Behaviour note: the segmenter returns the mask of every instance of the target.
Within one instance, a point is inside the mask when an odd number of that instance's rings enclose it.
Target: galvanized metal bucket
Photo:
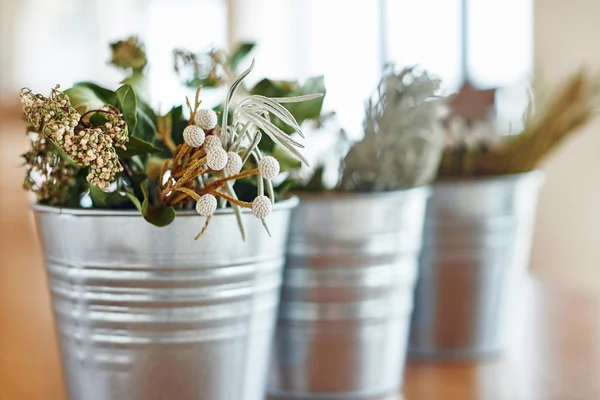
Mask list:
[[[260,221],[247,212],[243,214],[247,235],[246,243],[241,241],[235,217],[229,209],[217,210],[205,235],[198,241],[193,240],[205,221],[194,212],[181,212],[169,227],[157,228],[144,221],[138,213],[129,211],[75,210],[34,206],[37,223],[43,242],[63,364],[70,400],[264,400],[269,353],[275,325],[289,220],[292,208],[297,204],[297,198],[278,203],[268,221],[272,238],[268,237]]]
[[[412,190],[375,194],[340,194],[329,196],[301,197],[301,204],[293,214],[278,323],[270,371],[269,393],[274,399],[354,399],[373,398],[398,392],[401,385],[412,307],[414,283],[416,279],[426,201],[429,191],[426,187]]]
[[[543,177],[540,171],[485,179],[436,183],[428,204],[424,235],[420,274],[416,292],[409,350],[410,357],[431,358],[466,358],[496,355],[501,353],[510,325],[505,319],[510,317],[510,307],[518,307],[518,289],[528,264],[538,193]]]

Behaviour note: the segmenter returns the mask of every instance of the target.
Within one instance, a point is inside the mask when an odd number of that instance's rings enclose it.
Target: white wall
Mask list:
[[[596,294],[600,296],[600,121],[593,124],[565,144],[547,163],[543,168],[547,173],[547,181],[542,191],[532,258],[532,269],[539,274]],[[596,0],[537,0],[535,8],[535,62],[537,74],[551,84],[586,63],[598,71],[600,64],[600,2]]]

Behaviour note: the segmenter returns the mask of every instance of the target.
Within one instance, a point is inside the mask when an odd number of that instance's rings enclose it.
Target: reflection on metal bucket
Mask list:
[[[434,185],[432,195],[429,200],[425,225],[420,274],[416,291],[409,352],[411,356],[430,358],[452,358],[479,357],[501,353],[508,326],[506,320],[510,302],[519,300],[515,297],[517,285],[528,265],[538,191],[542,180],[542,174],[538,172],[523,174],[486,179],[439,183]]]
[[[214,216],[207,232],[198,242],[193,240],[205,221],[196,214],[184,212],[167,228],[157,228],[147,223],[135,212],[91,210],[71,210],[35,207],[37,223],[43,242],[64,369],[70,400],[201,400],[264,400],[268,358],[276,316],[289,217],[296,200],[290,200],[277,205],[269,219],[272,239],[265,233],[261,223],[250,214],[244,214],[247,237],[245,244],[240,238],[235,217],[229,210],[221,210]]]
[[[407,343],[414,287],[416,278],[426,200],[429,190],[421,188],[412,190],[368,195],[339,195],[302,198],[301,204],[293,215],[282,294],[282,300],[271,366],[269,393],[276,398],[305,399],[348,399],[367,398],[396,393],[400,388]]]

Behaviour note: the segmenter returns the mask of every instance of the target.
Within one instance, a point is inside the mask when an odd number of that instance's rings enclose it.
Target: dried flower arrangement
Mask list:
[[[442,122],[446,112],[445,99],[439,96],[440,80],[432,77],[425,71],[420,71],[413,67],[397,71],[392,64],[385,71],[372,98],[368,99],[366,103],[363,138],[358,142],[350,143],[343,129],[330,155],[344,153],[341,157],[339,182],[333,189],[339,191],[362,192],[397,190],[412,188],[428,184],[434,177],[439,164],[444,143],[444,131]],[[323,183],[323,166],[318,166],[309,181],[296,186],[295,190],[312,191],[323,191],[327,189]]]
[[[365,135],[361,141],[353,145],[345,159],[341,185],[344,190],[373,191],[405,189],[425,185],[433,179],[440,160],[443,143],[443,134],[442,119],[445,114],[444,100],[437,95],[441,81],[430,77],[427,72],[415,73],[415,68],[405,68],[397,74],[391,66],[379,83],[375,98],[367,101],[364,125]]]
[[[174,68],[184,85],[190,88],[201,86],[206,89],[223,87],[231,83],[238,73],[240,64],[246,60],[255,47],[255,43],[247,42],[240,44],[229,53],[222,49],[216,48],[203,52],[195,53],[186,49],[177,49],[173,51],[174,61]],[[303,96],[315,93],[322,93],[323,97],[307,102],[285,103],[284,107],[292,114],[299,126],[308,123],[318,127],[334,113],[323,113],[323,104],[326,90],[323,76],[315,76],[305,80],[304,82],[263,78],[249,88],[242,84],[239,88],[239,92],[246,95],[255,95],[278,98]],[[285,179],[274,188],[276,198],[280,197],[297,183],[296,171],[302,166],[296,158],[290,157],[265,135],[259,143],[258,148],[261,152],[274,156],[279,160],[282,174]],[[235,182],[236,192],[242,197],[247,196],[255,190],[255,183],[247,179],[240,179]],[[289,134],[293,134],[293,130],[276,115],[271,120],[276,127]],[[223,103],[214,109],[223,113]]]
[[[553,95],[547,96],[542,101],[539,95],[535,111],[532,97],[525,118],[525,128],[519,135],[498,135],[491,127],[484,124],[455,126],[448,130],[452,137],[444,152],[437,179],[469,178],[522,173],[534,170],[557,146],[597,116],[600,97],[600,89],[597,78],[582,70],[569,77],[566,81]]]
[[[305,161],[299,150],[302,146],[288,132],[304,137],[297,120],[283,104],[294,104],[321,98],[320,93],[288,97],[269,97],[251,94],[234,101],[235,94],[254,67],[254,63],[230,84],[224,103],[219,125],[219,115],[213,110],[200,108],[200,85],[193,102],[187,101],[190,118],[183,118],[183,106],[172,108],[167,114],[161,115],[155,112],[133,87],[144,78],[143,72],[147,63],[143,49],[137,40],[131,39],[112,44],[114,65],[131,71],[129,82],[112,91],[87,82],[80,83],[63,92],[57,85],[48,98],[23,88],[21,98],[28,133],[31,137],[31,149],[24,155],[26,166],[25,188],[35,193],[39,204],[66,207],[81,207],[83,199],[88,198],[94,208],[137,208],[150,223],[164,227],[174,220],[177,209],[188,209],[194,206],[199,214],[206,217],[206,223],[199,236],[204,232],[219,203],[223,207],[229,203],[236,215],[244,238],[244,229],[241,223],[241,208],[251,209],[253,214],[264,222],[271,211],[275,198],[272,180],[279,174],[280,164],[276,157],[266,154],[257,147],[265,135],[285,155],[295,160]],[[251,200],[238,197],[234,183],[247,177],[255,180],[255,197]],[[273,117],[287,127],[286,133],[273,122]]]

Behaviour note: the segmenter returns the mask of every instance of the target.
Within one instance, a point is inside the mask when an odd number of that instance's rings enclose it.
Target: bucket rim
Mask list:
[[[466,186],[476,184],[495,182],[509,182],[518,180],[529,179],[536,182],[541,185],[545,180],[546,174],[541,170],[537,169],[531,171],[519,173],[483,176],[459,178],[452,178],[433,182],[431,187],[448,186],[458,186],[456,185]]]
[[[31,210],[36,213],[57,214],[79,216],[91,216],[95,217],[100,216],[135,217],[142,217],[140,211],[136,209],[129,210],[107,209],[81,208],[74,208],[58,207],[36,204],[31,205]],[[297,196],[293,196],[277,201],[273,206],[273,212],[279,212],[293,209],[299,204],[299,200]],[[200,215],[194,210],[176,210],[176,218],[185,217],[197,217]],[[213,216],[224,215],[234,215],[233,208],[218,208],[215,212]],[[242,208],[241,211],[243,214],[252,213],[251,209]]]
[[[388,191],[366,192],[327,191],[317,192],[294,192],[293,194],[299,198],[300,202],[307,201],[321,202],[340,201],[351,201],[365,199],[377,199],[399,197],[407,197],[417,195],[429,196],[432,190],[430,186],[429,185],[406,189]]]

